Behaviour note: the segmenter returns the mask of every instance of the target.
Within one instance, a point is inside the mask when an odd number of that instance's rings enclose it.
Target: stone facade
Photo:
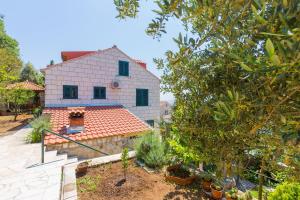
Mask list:
[[[156,123],[159,119],[160,113],[160,80],[150,72],[142,67],[116,47],[113,47],[108,49],[70,60],[62,63],[47,67],[43,71],[45,74],[45,107],[87,106],[92,105],[98,106],[101,105],[122,105],[134,114],[144,121],[149,120],[154,120]],[[140,89],[148,89],[149,93],[149,106],[136,106],[136,89]],[[78,85],[78,99],[63,99],[63,85]],[[118,64],[119,60],[128,61],[129,63],[129,76],[118,76]],[[106,87],[106,99],[93,99],[93,87],[96,86]],[[111,88],[111,82],[115,80],[120,81],[120,88],[116,89]]]
[[[124,147],[129,147],[127,148],[132,149],[135,136],[127,137],[119,136],[116,136],[112,137],[107,137],[88,140],[80,141],[78,142],[82,143],[99,150],[110,155],[120,153]],[[46,146],[46,150],[50,151],[51,150],[57,150],[59,154],[64,153],[62,154],[67,153],[69,157],[70,156],[75,156],[79,158],[80,159],[86,159],[98,157],[103,156],[105,155],[87,148],[86,148],[75,143],[70,142],[68,143],[56,144],[52,145],[48,145]]]

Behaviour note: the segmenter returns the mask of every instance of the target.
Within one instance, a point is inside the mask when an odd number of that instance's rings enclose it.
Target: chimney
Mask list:
[[[84,126],[84,112],[73,112],[69,114],[70,126],[70,127],[83,126]]]
[[[69,127],[67,129],[67,133],[70,134],[76,133],[84,131],[84,108],[80,107],[79,108],[73,107],[71,108],[67,108],[70,110],[69,113]]]

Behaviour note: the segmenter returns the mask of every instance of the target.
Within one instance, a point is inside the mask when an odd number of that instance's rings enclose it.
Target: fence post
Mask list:
[[[41,163],[44,163],[44,138],[45,130],[43,129],[41,133]]]

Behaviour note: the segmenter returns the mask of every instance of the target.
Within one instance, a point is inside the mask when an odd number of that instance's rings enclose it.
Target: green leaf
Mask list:
[[[229,90],[228,89],[227,93],[230,99],[233,100],[233,95],[231,91]]]
[[[286,8],[288,7],[288,1],[287,0],[283,0],[283,7]]]
[[[281,122],[284,124],[286,124],[286,118],[285,117],[281,115]]]
[[[245,70],[251,72],[249,71],[253,71],[254,70],[245,64],[244,63],[240,63],[240,66]]]
[[[272,55],[270,59],[271,61],[274,65],[280,65],[281,63],[281,62],[278,56],[277,55],[273,55],[273,57]]]
[[[268,38],[266,42],[266,47],[265,45],[266,50],[268,53],[271,58],[274,54],[275,53],[274,46],[271,40]]]

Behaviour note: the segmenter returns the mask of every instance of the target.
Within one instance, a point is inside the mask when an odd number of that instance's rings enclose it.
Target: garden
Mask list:
[[[162,135],[155,133],[147,133],[135,140],[134,148],[136,152],[136,158],[128,159],[128,149],[124,148],[120,161],[98,165],[88,167],[87,163],[80,164],[77,169],[77,188],[79,199],[112,199],[114,200],[123,199],[207,199],[248,200],[257,198],[257,192],[255,188],[248,189],[243,185],[246,179],[253,180],[246,175],[242,174],[238,181],[237,176],[224,176],[218,170],[216,165],[212,164],[205,164],[195,161],[199,158],[188,155],[184,155],[177,152],[172,145],[172,140],[160,136]],[[299,198],[300,187],[300,183],[287,183],[282,180],[282,184],[278,182],[272,184],[272,186],[278,185],[278,187],[269,191],[269,198],[276,199],[283,193],[293,199]],[[271,188],[271,183],[265,187]]]
[[[173,94],[175,100],[173,108],[171,124],[165,124],[161,129],[160,133],[168,148],[171,161],[190,169],[197,168],[208,173],[207,190],[211,190],[211,194],[220,194],[232,196],[236,199],[239,194],[236,190],[242,191],[260,200],[265,199],[286,199],[290,200],[299,199],[300,161],[299,107],[300,103],[300,74],[299,55],[300,49],[299,0],[211,1],[176,1],[156,1],[157,7],[154,11],[155,16],[146,27],[146,34],[158,40],[169,34],[168,25],[175,21],[182,25],[183,30],[178,32],[178,37],[172,38],[177,48],[167,51],[163,57],[154,59],[155,64],[164,73],[161,77],[162,91]],[[141,0],[119,0],[115,2],[119,19],[135,18],[146,9],[140,6]],[[229,190],[230,185],[237,185]]]

